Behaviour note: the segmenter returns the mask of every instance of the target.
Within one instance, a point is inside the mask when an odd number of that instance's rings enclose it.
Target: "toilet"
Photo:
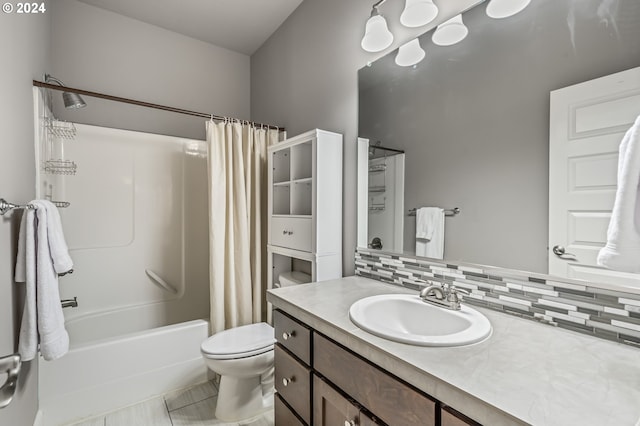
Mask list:
[[[274,356],[274,329],[268,323],[258,323],[225,330],[212,336],[202,343],[201,352],[208,368],[221,376],[215,415],[217,419],[228,421],[235,421],[252,417],[273,406],[273,378]]]

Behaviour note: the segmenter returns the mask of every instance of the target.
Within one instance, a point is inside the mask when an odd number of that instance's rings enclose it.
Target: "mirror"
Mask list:
[[[427,57],[414,67],[396,66],[394,51],[359,71],[359,136],[370,144],[405,152],[404,193],[401,220],[403,246],[401,250],[384,243],[382,251],[415,254],[416,222],[408,210],[425,206],[436,206],[446,209],[460,208],[460,214],[445,217],[445,260],[496,266],[546,274],[548,270],[550,91],[640,66],[640,3],[636,0],[535,0],[524,11],[505,19],[490,19],[486,13],[486,2],[462,15],[470,33],[461,43],[445,47],[434,45],[430,31],[419,38]],[[359,229],[363,231],[375,213],[359,195]],[[378,232],[369,225],[366,237],[358,237],[358,246],[369,245]],[[359,169],[359,190],[369,185],[362,182],[369,177]],[[359,147],[359,165],[363,166],[367,150]]]

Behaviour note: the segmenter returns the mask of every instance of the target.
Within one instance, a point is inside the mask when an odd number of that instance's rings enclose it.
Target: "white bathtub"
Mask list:
[[[40,408],[45,426],[54,426],[107,412],[176,389],[207,381],[207,370],[200,353],[200,345],[208,336],[208,322],[204,320],[194,320],[186,322],[132,333],[110,338],[85,342],[71,349],[64,357],[52,362],[39,361],[39,386]],[[101,314],[100,318],[85,322],[86,327],[91,328],[104,321],[110,321],[109,316]],[[73,328],[82,328],[79,323],[70,325],[70,335],[80,331]]]

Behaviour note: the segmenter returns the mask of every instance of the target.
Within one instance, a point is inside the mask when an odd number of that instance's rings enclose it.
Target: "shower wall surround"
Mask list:
[[[640,294],[627,293],[590,286],[588,282],[573,280],[552,280],[543,275],[492,267],[468,266],[384,253],[359,248],[355,255],[355,269],[357,275],[416,290],[420,289],[427,285],[426,280],[442,281],[470,291],[470,295],[464,297],[464,301],[470,304],[495,310],[523,318],[617,342],[640,347]]]

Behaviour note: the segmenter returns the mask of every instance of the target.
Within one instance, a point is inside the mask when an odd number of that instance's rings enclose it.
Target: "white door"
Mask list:
[[[640,286],[640,275],[612,271],[596,266],[597,252],[605,245],[608,225],[614,201],[617,184],[618,147],[625,133],[640,113],[640,71],[639,67],[551,92],[550,125],[549,220],[549,274],[604,283]]]

